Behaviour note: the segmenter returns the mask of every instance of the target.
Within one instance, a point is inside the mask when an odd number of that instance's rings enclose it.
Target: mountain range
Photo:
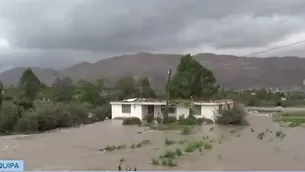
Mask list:
[[[265,58],[241,57],[230,55],[219,55],[208,53],[203,53],[192,56],[208,69],[212,70],[219,84],[227,88],[239,89],[258,88],[266,88],[272,87],[288,89],[302,89],[305,76],[305,58],[295,57],[271,57]],[[67,76],[71,77],[75,82],[82,79],[93,81],[99,78],[104,77],[107,83],[112,84],[121,77],[126,76],[134,76],[135,78],[144,77],[148,77],[154,87],[164,88],[167,78],[167,73],[170,67],[174,72],[180,60],[181,54],[154,54],[142,52],[137,54],[127,55],[122,55],[101,60],[94,63],[83,62],[61,70],[47,69],[46,68],[32,67],[33,71],[39,78],[43,82],[50,86],[58,76],[62,77]],[[4,85],[18,84],[19,79],[26,67],[16,67],[1,73],[0,78]]]

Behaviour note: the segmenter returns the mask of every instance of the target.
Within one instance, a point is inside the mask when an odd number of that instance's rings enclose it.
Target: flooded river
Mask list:
[[[249,115],[250,126],[234,128],[235,127],[221,127],[210,125],[195,129],[196,131],[191,135],[181,135],[179,131],[147,131],[143,128],[122,126],[121,121],[111,120],[88,125],[78,128],[59,130],[44,134],[30,135],[6,136],[0,137],[0,159],[21,159],[25,161],[25,170],[116,170],[120,159],[125,158],[127,166],[141,170],[305,170],[305,128],[280,128],[287,136],[281,140],[275,136],[275,132],[280,129],[279,125],[272,122],[271,118],[266,116],[259,116]],[[152,157],[156,157],[166,150],[179,146],[183,148],[183,145],[176,145],[166,146],[164,142],[165,137],[178,140],[195,140],[202,139],[203,135],[214,139],[213,148],[202,153],[186,153],[178,159],[177,167],[170,167],[159,165],[152,165],[150,162]],[[98,150],[112,144],[123,144],[130,145],[133,143],[141,142],[143,140],[151,140],[151,145],[144,146],[136,149],[128,149],[118,150],[111,152],[103,152]],[[261,140],[256,137],[259,132],[265,132],[265,137]],[[250,131],[252,127],[254,131]]]

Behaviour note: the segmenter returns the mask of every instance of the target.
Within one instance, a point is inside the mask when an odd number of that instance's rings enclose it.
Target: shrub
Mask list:
[[[93,122],[89,119],[89,113],[88,115],[87,109],[80,104],[68,104],[70,105],[65,105],[67,106],[62,108],[67,108],[67,111],[69,115],[71,122],[70,126],[67,127],[73,126],[77,126],[81,124],[88,124]]]
[[[0,115],[0,133],[3,134],[9,134],[13,132],[14,130],[14,128],[18,120],[22,115],[23,111],[23,108],[14,104],[10,103],[4,103],[1,111],[3,112]]]
[[[163,123],[162,122],[162,116],[160,115],[159,114],[156,118],[156,120],[158,123],[159,124]]]
[[[171,145],[176,143],[176,141],[175,140],[171,140],[167,138],[165,140],[165,145]]]
[[[166,124],[175,123],[177,120],[175,116],[168,116],[168,118],[163,120],[163,123]]]
[[[233,108],[227,109],[218,112],[220,113],[216,114],[216,123],[220,124],[224,124],[224,125],[228,124],[235,125],[243,125],[248,124],[246,118],[247,113],[246,112],[243,106],[239,104],[234,103]]]
[[[28,133],[37,132],[38,130],[38,126],[36,113],[34,112],[26,112],[23,117],[18,120],[14,129],[15,132],[20,133]]]
[[[178,122],[179,125],[195,125],[199,124],[198,120],[192,115],[190,115],[186,118],[183,117],[185,116],[180,116]]]
[[[17,132],[41,132],[58,128],[69,127],[79,126],[80,124],[84,124],[91,123],[86,110],[85,108],[81,106],[76,104],[72,104],[68,105],[62,104],[58,103],[60,104],[55,104],[54,107],[50,108],[39,108],[39,110],[33,111],[29,111],[25,113],[24,113],[23,117],[19,119],[16,125],[15,130]]]
[[[188,135],[192,133],[192,128],[188,126],[186,126],[182,128],[181,134],[184,135]]]
[[[110,115],[111,109],[109,105],[105,105],[98,107],[92,110],[91,112],[96,116],[99,121],[104,121],[107,117],[110,118]]]
[[[154,116],[152,115],[147,115],[145,119],[148,124],[150,124],[154,122]]]
[[[125,118],[123,121],[123,125],[141,125],[142,124],[141,120],[137,117],[128,117],[130,118]]]
[[[15,105],[20,106],[26,111],[30,109],[36,108],[35,107],[32,101],[28,99],[22,98],[19,100],[15,100],[13,101]]]

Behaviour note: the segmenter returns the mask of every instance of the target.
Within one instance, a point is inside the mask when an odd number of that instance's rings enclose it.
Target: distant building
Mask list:
[[[157,117],[158,115],[162,115],[165,108],[166,102],[165,100],[148,99],[142,98],[132,98],[134,99],[129,99],[121,101],[110,102],[111,106],[112,117],[113,119],[117,118],[136,117],[142,120],[148,116],[152,116]],[[220,100],[218,101],[210,101],[206,102],[200,101],[195,101],[192,103],[193,115],[198,118],[205,118],[210,119],[214,121],[215,117],[215,114],[217,114],[219,109],[224,109],[233,107],[233,100]],[[177,118],[182,115],[185,117],[189,116],[190,101],[181,101],[173,103],[175,101],[171,101],[169,108],[169,115]]]

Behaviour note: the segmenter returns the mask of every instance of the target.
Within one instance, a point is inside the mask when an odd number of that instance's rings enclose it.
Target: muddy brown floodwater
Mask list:
[[[139,170],[305,170],[305,128],[280,128],[278,124],[273,123],[270,117],[249,115],[249,121],[252,126],[242,127],[223,127],[211,125],[203,126],[191,135],[181,135],[179,131],[147,131],[143,128],[130,126],[126,127],[121,125],[121,121],[115,120],[111,120],[88,125],[78,128],[59,130],[43,134],[31,135],[26,135],[4,136],[0,137],[0,159],[21,159],[25,161],[25,170],[117,170],[119,160],[123,157],[126,161],[127,166],[131,167],[135,167]],[[175,140],[200,140],[204,135],[214,139],[213,148],[202,153],[188,153],[178,158],[178,166],[170,168],[166,166],[149,164],[152,157],[157,157],[166,150],[173,148],[178,145],[166,146],[163,140],[167,137]],[[130,145],[143,140],[150,140],[153,144],[134,149],[129,148],[108,152],[101,152],[100,149],[113,144],[117,145],[122,144]],[[286,137],[281,140],[275,136],[276,131],[280,129],[285,132]],[[257,136],[259,132],[265,132],[265,136],[261,141]],[[184,150],[183,144],[179,146]],[[215,129],[210,131],[211,126]],[[250,128],[254,129],[253,133]],[[270,132],[266,132],[267,128]]]

